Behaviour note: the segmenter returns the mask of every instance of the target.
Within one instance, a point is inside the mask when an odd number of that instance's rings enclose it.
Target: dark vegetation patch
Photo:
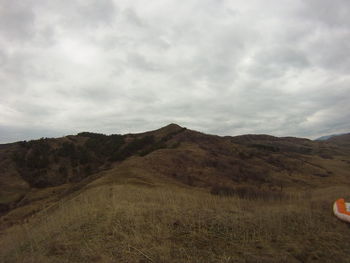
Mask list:
[[[9,204],[4,204],[0,203],[0,216],[5,213],[9,210],[10,210],[10,208]]]
[[[155,145],[155,139],[153,135],[149,135],[141,138],[137,138],[132,141],[124,147],[121,151],[117,152],[112,156],[112,160],[115,161],[120,161],[124,160],[129,157],[147,147],[152,147],[150,146]]]
[[[276,146],[264,144],[253,144],[249,146],[252,146],[250,147],[256,148],[260,150],[275,152],[279,152],[280,150],[280,148]]]
[[[313,174],[314,176],[319,177],[329,177],[330,175],[329,174],[321,173],[317,173]]]
[[[51,186],[56,186],[68,182],[78,182],[90,175],[99,171],[110,162],[122,161],[133,155],[137,155],[144,156],[156,150],[163,148],[167,148],[167,142],[177,134],[186,129],[181,129],[174,132],[169,133],[159,139],[152,135],[142,136],[131,136],[131,141],[126,142],[125,136],[116,134],[110,135],[106,135],[98,133],[84,132],[78,134],[77,137],[72,136],[68,136],[68,140],[55,141],[54,139],[43,138],[39,140],[25,141],[19,142],[18,150],[13,153],[12,158],[20,174],[31,186],[41,188]],[[79,142],[79,137],[86,137],[85,142]],[[170,147],[175,147],[179,145],[175,144]]]
[[[273,144],[265,143],[255,143],[251,144],[248,144],[247,146],[258,149],[259,150],[273,152],[287,152],[292,153],[305,154],[307,155],[312,154],[313,149],[310,147],[298,145],[287,144],[277,143]]]
[[[18,151],[13,154],[13,159],[21,176],[32,186],[41,188],[43,187],[59,185],[68,182],[75,182],[79,181],[93,173],[98,171],[101,166],[105,163],[107,158],[119,150],[124,141],[122,135],[112,135],[108,136],[100,134],[86,133],[81,133],[80,136],[88,136],[88,140],[82,146],[73,140],[53,143],[53,140],[47,139],[43,139],[21,143]]]
[[[121,135],[111,135],[109,136],[101,134],[97,134],[93,135],[89,132],[89,138],[85,143],[84,147],[94,153],[96,157],[101,158],[99,159],[110,158],[120,151],[120,149],[125,143],[124,137]]]
[[[318,154],[321,155],[319,156],[325,159],[331,159],[329,160],[334,159],[333,156],[327,153],[322,153]]]
[[[282,188],[278,190],[273,190],[261,189],[249,186],[243,186],[232,188],[234,187],[224,186],[213,186],[211,189],[210,193],[214,195],[223,196],[235,196],[244,199],[262,200],[266,201],[271,200],[281,200],[286,198],[287,196],[282,190]]]
[[[281,138],[265,135],[244,135],[240,136],[232,137],[231,142],[243,145],[263,151],[270,152],[280,152],[293,153],[304,154],[308,155],[313,153],[316,149],[314,148],[312,143],[310,140],[298,138],[288,137]]]

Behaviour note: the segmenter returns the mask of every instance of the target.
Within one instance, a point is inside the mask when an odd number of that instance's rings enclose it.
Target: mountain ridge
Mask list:
[[[202,263],[212,256],[211,262],[228,262],[224,255],[243,263],[253,258],[253,262],[312,262],[311,258],[324,259],[329,263],[336,258],[338,262],[347,257],[347,251],[343,249],[329,251],[329,248],[350,242],[346,229],[330,213],[333,200],[340,197],[349,198],[348,190],[350,186],[350,138],[343,136],[334,141],[314,141],[302,138],[261,135],[222,136],[210,135],[172,124],[155,130],[137,134],[113,135],[84,132],[59,138],[44,138],[37,140],[19,142],[0,146],[0,253],[6,262],[40,262],[144,262],[145,252],[155,262],[193,262],[201,258]],[[262,246],[272,252],[267,256]]]
[[[326,141],[333,138],[334,137],[345,135],[350,134],[350,133],[341,133],[339,134],[335,134],[325,135],[315,139],[315,141]]]
[[[20,198],[32,188],[43,188],[71,184],[78,184],[93,175],[119,165],[132,157],[137,157],[143,162],[144,166],[183,183],[195,186],[210,187],[221,184],[235,185],[242,184],[265,185],[312,185],[314,177],[332,178],[333,171],[318,164],[323,160],[334,161],[334,156],[349,154],[350,148],[339,138],[334,142],[328,141],[324,142],[314,141],[305,138],[287,137],[276,137],[268,135],[255,135],[225,136],[209,135],[182,127],[176,124],[170,124],[158,129],[142,133],[120,135],[116,134],[108,135],[84,132],[59,138],[43,138],[38,140],[24,141],[8,144],[0,145],[0,169],[3,185],[0,189],[0,199],[4,210],[13,208]],[[285,175],[299,173],[299,178],[291,178]],[[14,192],[13,197],[9,198],[8,191]],[[345,136],[344,141],[349,142],[349,138]]]

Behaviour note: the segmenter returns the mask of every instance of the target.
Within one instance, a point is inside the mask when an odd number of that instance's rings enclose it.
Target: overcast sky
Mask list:
[[[350,132],[350,0],[344,0],[162,0],[49,0],[0,0],[0,143],[44,137],[55,137],[85,131],[108,133],[122,133],[146,131],[173,123],[203,132],[221,135],[234,135],[250,133],[264,133],[280,136],[295,136],[312,138],[333,133]]]

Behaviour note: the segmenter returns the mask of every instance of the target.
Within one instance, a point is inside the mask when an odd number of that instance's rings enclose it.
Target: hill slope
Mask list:
[[[0,172],[1,229],[0,245],[4,262],[65,262],[115,262],[196,262],[334,262],[347,262],[349,251],[342,244],[350,241],[346,226],[336,220],[331,213],[332,201],[341,196],[349,198],[350,158],[349,145],[335,141],[322,142],[290,137],[279,138],[266,135],[247,135],[232,137],[222,137],[204,134],[172,124],[160,129],[140,134],[106,135],[84,132],[74,136],[2,145],[0,149]]]

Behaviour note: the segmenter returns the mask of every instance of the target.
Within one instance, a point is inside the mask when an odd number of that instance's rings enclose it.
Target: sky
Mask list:
[[[49,137],[57,137],[87,131],[109,134],[149,131],[173,123],[202,132],[219,135],[264,134],[313,138],[328,134],[350,132],[350,0],[182,0],[49,0],[0,0],[0,143]]]

